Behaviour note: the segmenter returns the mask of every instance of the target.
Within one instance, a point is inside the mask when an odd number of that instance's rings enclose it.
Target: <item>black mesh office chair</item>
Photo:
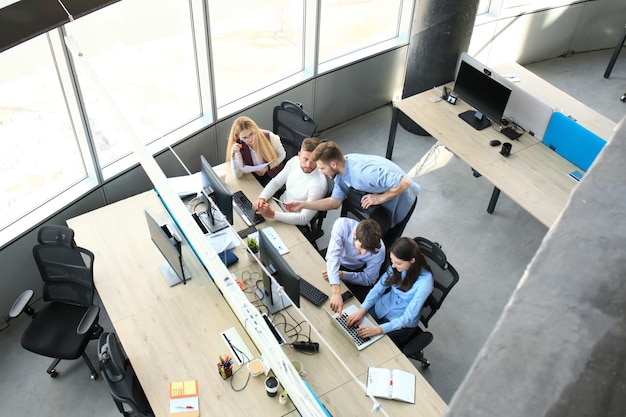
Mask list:
[[[351,187],[342,203],[340,216],[352,218],[359,221],[370,218],[374,219],[378,223],[381,228],[382,236],[384,237],[391,227],[391,219],[388,212],[384,207],[379,205],[373,206],[367,209],[362,208],[361,203],[361,198],[368,193],[357,190]]]
[[[111,395],[121,414],[128,417],[132,416],[137,417],[150,417],[154,416],[153,412],[143,390],[129,361],[126,357],[118,340],[115,334],[105,332],[100,336],[98,344],[98,352],[100,368],[101,373],[107,384]]]
[[[315,249],[319,251],[317,244],[317,240],[324,235],[323,222],[327,215],[328,211],[318,211],[312,219],[307,226],[298,226],[299,230],[300,230]],[[327,190],[324,198],[329,197],[332,193],[334,185],[334,181],[328,177],[325,177],[327,181]]]
[[[459,276],[455,268],[448,262],[445,254],[438,243],[434,243],[427,239],[422,237],[417,237],[413,240],[417,242],[431,269],[434,280],[434,287],[433,291],[422,307],[420,320],[424,327],[428,329],[428,324],[430,320],[439,309],[450,291],[456,284],[459,280]],[[423,356],[423,349],[434,339],[431,333],[418,328],[412,338],[407,341],[404,345],[399,346],[405,355],[410,358],[420,361],[423,368],[427,368],[430,364],[428,360]]]
[[[24,312],[32,318],[21,339],[22,346],[32,352],[55,359],[47,371],[52,378],[58,376],[56,365],[63,359],[76,359],[82,356],[91,371],[91,378],[95,380],[98,374],[85,352],[87,346],[90,340],[98,338],[103,331],[98,323],[99,307],[93,304],[94,293],[93,276],[94,254],[88,250],[75,246],[73,229],[67,227],[50,225],[41,227],[38,232],[38,243],[33,249],[33,254],[43,281],[43,300],[46,304],[37,312],[28,304],[35,293],[31,290],[24,291],[12,306],[9,314],[12,319]]]
[[[301,147],[302,141],[306,138],[315,136],[317,129],[317,124],[303,109],[301,104],[286,100],[281,102],[279,106],[275,106],[273,112],[273,132],[280,137],[286,152],[286,161],[297,154]]]

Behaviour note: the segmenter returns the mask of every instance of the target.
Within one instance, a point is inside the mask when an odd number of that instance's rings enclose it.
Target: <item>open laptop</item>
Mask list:
[[[358,307],[353,304],[343,308],[341,317],[336,313],[331,312],[325,308],[325,311],[331,316],[331,320],[341,331],[348,339],[352,341],[358,350],[362,350],[381,338],[384,336],[382,334],[366,339],[360,338],[356,333],[357,327],[348,327],[346,323],[347,317],[357,311]],[[366,315],[363,319],[360,326],[374,326],[377,324],[373,323]]]

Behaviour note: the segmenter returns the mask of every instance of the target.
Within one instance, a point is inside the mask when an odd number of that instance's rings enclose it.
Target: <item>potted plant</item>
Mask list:
[[[249,250],[248,254],[252,254],[251,256],[257,257],[258,256],[259,248],[258,242],[256,238],[247,238],[246,240],[246,244]]]

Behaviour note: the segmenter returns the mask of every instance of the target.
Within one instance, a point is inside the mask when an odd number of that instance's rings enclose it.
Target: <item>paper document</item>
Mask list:
[[[217,253],[220,253],[227,249],[231,249],[235,247],[240,245],[240,241],[239,237],[235,231],[230,227],[228,227],[220,231],[206,235],[207,239],[213,248]]]
[[[170,382],[170,416],[193,417],[199,416],[199,412],[198,389],[197,380],[189,380],[185,381]]]
[[[181,196],[195,195],[201,191],[202,185],[201,173],[199,172],[194,174],[174,177],[167,178],[167,182],[178,195]]]
[[[258,171],[269,165],[269,163],[263,163],[265,164],[253,165],[244,165],[243,170],[241,170],[245,173],[250,173]]]

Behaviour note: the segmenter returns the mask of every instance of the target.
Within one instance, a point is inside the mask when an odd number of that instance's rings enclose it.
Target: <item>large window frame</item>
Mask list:
[[[226,118],[260,102],[312,79],[318,75],[397,47],[408,44],[415,0],[401,1],[401,10],[397,24],[397,36],[375,45],[367,45],[319,65],[319,36],[321,1],[303,0],[303,67],[301,71],[273,84],[251,92],[243,97],[218,108],[214,94],[215,76],[211,50],[212,42],[209,13],[209,0],[187,0],[191,11],[192,30],[198,86],[202,111],[199,117],[169,132],[164,132],[160,138],[147,145],[150,153],[155,154]],[[131,154],[104,168],[99,165],[94,137],[76,74],[78,64],[68,43],[66,37],[68,31],[64,25],[46,32],[47,37],[56,65],[59,80],[87,175],[75,184],[26,213],[18,220],[0,230],[0,245],[5,245],[48,219],[78,199],[138,164],[137,158]],[[73,25],[71,18],[66,25]]]

